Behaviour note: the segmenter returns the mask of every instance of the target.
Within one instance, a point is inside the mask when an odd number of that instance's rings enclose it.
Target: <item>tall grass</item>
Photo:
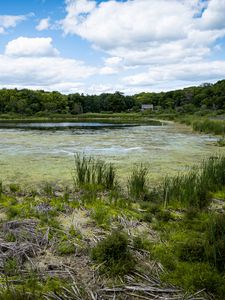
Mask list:
[[[114,166],[110,163],[103,162],[103,161],[99,159],[95,159],[95,158],[91,156],[87,156],[83,154],[75,154],[75,167],[73,176],[74,180],[76,186],[81,187],[85,185],[97,185],[102,186],[106,189],[111,189],[115,188],[116,184],[116,174]]]
[[[225,270],[225,215],[223,214],[220,214],[213,216],[208,225],[207,232],[207,241],[205,247],[209,262],[213,265],[219,270],[217,271],[224,272]]]
[[[192,126],[195,131],[208,133],[212,133],[218,135],[224,135],[225,133],[225,123],[224,121],[212,120],[208,119],[205,119],[201,120],[197,120],[193,121]]]
[[[1,179],[0,182],[0,200],[3,192],[3,185]]]
[[[163,191],[163,198],[166,204],[172,200],[176,200],[184,204],[189,207],[194,207],[202,209],[208,206],[210,197],[209,193],[220,189],[225,186],[225,156],[213,156],[206,160],[204,160],[198,168],[196,166],[192,169],[186,174],[182,175],[178,175],[172,178],[168,177],[164,179],[162,191]]]
[[[130,197],[136,200],[142,200],[144,199],[147,192],[147,177],[148,171],[146,167],[145,168],[142,164],[140,165],[135,165],[132,171],[132,173],[128,179],[128,193]]]

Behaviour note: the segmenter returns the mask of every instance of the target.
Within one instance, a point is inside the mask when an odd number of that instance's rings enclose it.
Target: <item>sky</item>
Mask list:
[[[120,91],[126,94],[133,94],[141,92],[156,92],[177,89],[209,82],[215,82],[225,78],[225,0],[54,0],[0,0],[0,88],[24,88],[48,90],[56,90],[66,94],[71,93],[98,94],[108,92]]]

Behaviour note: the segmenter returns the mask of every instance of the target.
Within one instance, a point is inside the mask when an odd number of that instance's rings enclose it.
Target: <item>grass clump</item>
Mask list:
[[[177,248],[178,252],[178,256],[180,260],[184,261],[195,262],[201,262],[206,260],[205,246],[205,242],[204,239],[195,237],[190,237],[188,238],[182,242],[181,242]]]
[[[99,204],[97,203],[93,208],[91,213],[91,217],[94,219],[97,224],[98,225],[104,228],[104,227],[108,228],[110,224],[109,207],[108,209],[105,205]]]
[[[129,273],[134,267],[135,261],[129,249],[128,244],[128,239],[126,235],[122,232],[118,231],[114,231],[114,232],[98,243],[95,248],[92,249],[91,253],[92,259],[96,261],[97,263],[102,264],[101,270],[112,275],[123,275]]]
[[[62,241],[58,244],[57,249],[57,253],[58,251],[59,255],[67,255],[74,254],[75,252],[75,247],[73,243],[69,241]]]
[[[213,156],[208,159],[203,161],[199,167],[200,168],[195,167],[186,174],[180,175],[170,178],[166,177],[163,183],[163,196],[165,204],[167,204],[173,200],[177,200],[185,206],[188,207],[195,207],[199,209],[204,209],[209,205],[210,201],[211,192],[221,189],[225,186],[225,156]]]
[[[129,178],[128,181],[128,193],[131,198],[135,200],[145,200],[145,198],[147,194],[147,177],[148,171],[146,167],[145,167],[141,164],[141,165],[137,166],[139,165],[134,166],[132,173]]]
[[[116,186],[116,175],[114,166],[110,163],[106,163],[99,159],[96,159],[90,156],[90,157],[84,155],[76,154],[75,157],[75,164],[74,177],[73,175],[75,185],[79,187],[83,187],[85,185],[89,185],[89,184],[101,186],[106,189],[114,189]]]
[[[12,183],[9,185],[10,192],[15,193],[19,192],[20,190],[20,186],[18,184]]]
[[[209,222],[206,233],[207,237],[206,248],[206,254],[207,252],[208,259],[212,265],[216,267],[219,272],[221,272],[225,273],[225,214],[220,214],[222,215],[217,215],[213,216]]]
[[[222,277],[217,273],[215,269],[206,263],[191,263],[181,262],[176,265],[176,269],[172,272],[166,273],[161,277],[168,282],[172,283],[172,284],[184,287],[187,291],[192,293],[204,289],[208,293],[212,293],[218,297],[217,299],[225,299],[224,288],[224,281]]]
[[[201,119],[199,120],[194,120],[192,124],[193,130],[200,132],[208,133],[212,133],[218,135],[220,135],[225,134],[225,122],[216,120],[205,119]]]

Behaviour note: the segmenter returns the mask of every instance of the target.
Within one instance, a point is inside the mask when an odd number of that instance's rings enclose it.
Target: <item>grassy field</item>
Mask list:
[[[152,299],[224,299],[225,254],[225,157],[217,155],[192,168],[186,175],[162,178],[158,186],[152,186],[148,179],[149,170],[142,165],[135,166],[127,178],[126,183],[120,186],[117,171],[113,165],[88,156],[76,155],[73,177],[74,184],[73,188],[57,189],[47,182],[41,191],[31,188],[24,191],[18,184],[0,185],[0,217],[1,223],[0,250],[0,264],[1,280],[0,299],[100,299]]]

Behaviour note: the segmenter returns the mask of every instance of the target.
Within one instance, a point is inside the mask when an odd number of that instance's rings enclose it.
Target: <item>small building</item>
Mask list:
[[[150,110],[152,110],[153,112],[154,108],[154,105],[152,104],[142,104],[141,109],[141,111]]]

